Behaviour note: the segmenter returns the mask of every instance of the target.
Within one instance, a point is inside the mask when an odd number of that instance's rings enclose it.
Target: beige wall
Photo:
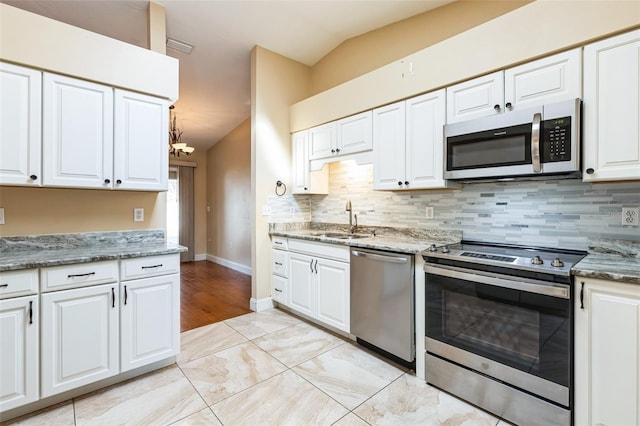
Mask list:
[[[309,74],[309,67],[279,55],[260,47],[254,47],[251,56],[251,187],[252,199],[250,203],[251,211],[250,219],[252,224],[252,252],[251,256],[252,276],[252,297],[253,301],[270,297],[270,264],[271,248],[268,230],[268,217],[262,215],[262,206],[267,204],[267,197],[273,193],[277,180],[289,181],[291,158],[289,125],[290,119],[288,106],[308,96]]]
[[[40,188],[0,187],[0,207],[5,208],[5,225],[0,225],[0,236],[34,235],[47,234],[148,229],[165,229],[166,217],[166,193],[128,191]],[[133,208],[144,208],[144,222],[133,222]]]
[[[529,3],[534,0],[487,1],[483,0],[463,0],[417,15],[345,41],[312,67],[310,92],[315,94],[388,64],[443,40]]]
[[[206,196],[206,204],[211,208],[206,220],[207,232],[202,234],[208,239],[207,254],[247,269],[251,266],[251,230],[250,217],[251,195],[251,120],[247,119],[207,151]]]

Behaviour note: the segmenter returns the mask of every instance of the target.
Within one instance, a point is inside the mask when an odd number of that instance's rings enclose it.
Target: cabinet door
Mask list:
[[[121,90],[115,90],[114,157],[114,189],[165,191],[168,187],[168,104],[166,100]]]
[[[337,137],[336,154],[342,155],[372,150],[372,111],[367,111],[362,113],[347,117],[337,121],[336,125]]]
[[[120,282],[121,294],[121,324],[120,328],[121,346],[121,372],[123,372],[174,356],[179,353],[180,297],[180,274],[169,275],[130,281]]]
[[[113,169],[113,89],[109,87],[45,72],[43,79],[43,185],[50,186],[112,189]]]
[[[409,183],[408,187],[412,189],[433,188],[441,188],[447,186],[443,177],[444,136],[443,132],[445,109],[445,89],[410,99],[406,101],[406,179]]]
[[[313,317],[315,313],[314,301],[315,303],[314,285],[313,281],[315,278],[314,268],[316,260],[309,256],[291,252],[289,256],[289,265],[290,269],[289,278],[289,288],[288,305],[299,312]]]
[[[583,147],[584,151],[583,180],[588,182],[622,180],[640,180],[640,128],[639,124],[640,108],[640,30],[608,39],[586,46],[584,52]]]
[[[319,258],[317,260],[317,319],[336,328],[346,332],[350,332],[350,264]]]
[[[292,134],[292,179],[293,183],[292,188],[292,194],[305,194],[309,193],[309,164],[308,141],[309,131],[303,131]]]
[[[0,301],[0,363],[0,411],[5,411],[37,400],[39,396],[38,386],[39,380],[39,330],[38,305],[37,296],[30,296]]]
[[[42,310],[42,340],[41,375],[42,397],[46,397],[97,381],[117,374],[119,370],[119,320],[118,285],[111,284],[46,293],[41,296]]]
[[[636,285],[600,280],[576,277],[575,341],[575,425],[640,425],[640,288]]]
[[[547,57],[505,70],[505,109],[514,110],[567,100],[582,98],[582,48],[576,49]]]
[[[504,78],[503,71],[498,72],[463,82],[447,88],[447,123],[453,123],[493,115],[503,112],[504,88]]]
[[[336,154],[335,150],[336,148],[336,122],[331,122],[326,124],[309,129],[309,159],[312,160],[330,157]]]
[[[373,189],[378,190],[395,190],[405,188],[405,101],[396,103],[373,110],[373,141],[374,147],[373,180]]]
[[[0,62],[0,184],[11,185],[18,185],[39,186],[41,181],[41,95],[42,75],[39,71]]]

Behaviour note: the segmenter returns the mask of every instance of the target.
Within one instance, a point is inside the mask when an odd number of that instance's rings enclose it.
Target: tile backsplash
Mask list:
[[[351,200],[359,225],[431,228],[462,230],[464,239],[578,249],[586,250],[589,239],[616,239],[640,241],[640,227],[622,226],[621,221],[622,206],[640,206],[640,184],[636,182],[595,184],[584,183],[578,179],[466,184],[460,190],[372,191],[373,165],[357,165],[345,163],[333,163],[324,167],[329,167],[329,195],[271,196],[268,202],[272,209],[271,222],[292,222],[305,221],[339,223],[348,223],[348,214],[345,210],[346,201]],[[434,207],[434,219],[426,219],[426,207]]]

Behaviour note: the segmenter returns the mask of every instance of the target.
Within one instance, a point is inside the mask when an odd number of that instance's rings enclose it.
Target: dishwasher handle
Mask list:
[[[394,263],[403,264],[407,263],[408,261],[407,257],[403,257],[387,255],[377,254],[366,252],[353,250],[352,253],[355,256],[367,258],[378,261]]]

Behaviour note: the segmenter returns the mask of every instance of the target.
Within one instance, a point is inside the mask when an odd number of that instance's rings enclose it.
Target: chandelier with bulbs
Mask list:
[[[169,107],[170,122],[169,139],[169,154],[172,156],[179,157],[181,153],[185,155],[189,155],[194,152],[195,148],[189,146],[181,140],[182,135],[182,131],[176,127],[176,116],[174,110],[174,104]]]

